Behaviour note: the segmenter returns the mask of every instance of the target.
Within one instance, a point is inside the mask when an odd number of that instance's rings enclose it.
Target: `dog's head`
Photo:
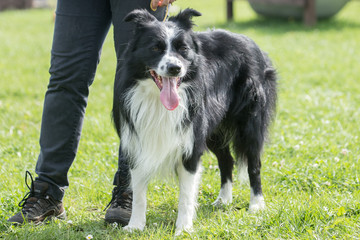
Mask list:
[[[173,110],[179,105],[179,100],[178,89],[187,76],[197,57],[199,46],[196,36],[192,31],[193,22],[191,20],[193,16],[200,16],[200,13],[192,9],[186,9],[175,16],[170,18],[168,22],[160,22],[155,17],[145,10],[135,10],[128,14],[124,20],[128,22],[134,22],[136,25],[134,39],[131,41],[127,50],[133,60],[140,69],[145,69],[145,76],[151,76],[157,86],[160,90],[160,99],[163,105],[169,110]]]

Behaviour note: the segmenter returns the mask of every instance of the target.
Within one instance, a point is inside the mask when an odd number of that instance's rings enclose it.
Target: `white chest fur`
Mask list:
[[[193,125],[185,128],[182,124],[183,120],[188,117],[188,100],[185,92],[186,84],[182,84],[179,88],[180,104],[175,110],[171,111],[167,110],[162,104],[159,97],[160,93],[158,88],[152,79],[140,80],[131,90],[126,93],[126,108],[130,109],[130,118],[133,123],[135,131],[131,131],[128,124],[124,123],[121,127],[121,138],[122,150],[134,164],[135,168],[139,168],[143,169],[143,173],[151,178],[154,174],[159,174],[163,175],[173,172],[176,166],[181,160],[183,155],[190,155],[193,149],[193,144],[194,140],[193,133]]]

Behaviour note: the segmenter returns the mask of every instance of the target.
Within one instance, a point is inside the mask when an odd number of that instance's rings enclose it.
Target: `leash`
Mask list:
[[[165,22],[168,16],[169,9],[169,5],[172,5],[170,4],[166,6],[166,11],[165,16],[163,20],[163,22]],[[154,9],[152,6],[152,1],[154,0],[151,0],[150,5],[150,7],[152,11],[156,11],[158,9]],[[161,0],[160,0],[158,4],[159,8],[161,6],[162,2]]]

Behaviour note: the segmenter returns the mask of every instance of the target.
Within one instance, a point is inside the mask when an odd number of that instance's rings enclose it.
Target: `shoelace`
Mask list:
[[[29,198],[33,196],[34,195],[34,191],[33,178],[30,172],[28,171],[26,171],[25,177],[25,181],[27,188],[28,186],[29,191],[23,198],[19,203],[18,206],[20,207],[24,207],[24,206]],[[29,175],[31,180],[31,185],[29,186],[27,179]]]
[[[118,206],[126,208],[131,208],[132,202],[132,193],[129,193],[124,195],[124,193],[120,194],[123,190],[119,187],[115,187],[112,192],[112,197],[110,201],[105,208],[104,211],[108,209],[111,204],[114,203]]]
[[[37,204],[37,201],[35,202],[28,201],[30,198],[35,197],[34,185],[34,181],[32,176],[30,172],[28,171],[26,171],[25,177],[25,181],[27,188],[28,186],[29,191],[30,192],[26,193],[22,200],[19,202],[18,206],[21,207],[23,212],[28,212],[35,208],[35,204]],[[43,197],[46,200],[52,205],[54,205],[57,210],[58,208],[56,202],[50,197],[47,195]],[[28,176],[30,176],[31,183],[29,187],[28,180]],[[39,198],[37,197],[36,197],[37,199]]]

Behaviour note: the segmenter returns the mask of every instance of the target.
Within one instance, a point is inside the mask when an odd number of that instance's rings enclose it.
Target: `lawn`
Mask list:
[[[256,41],[271,57],[279,73],[279,95],[276,119],[271,129],[271,140],[264,149],[262,175],[264,196],[267,203],[267,210],[251,215],[247,211],[250,193],[248,185],[241,185],[237,179],[234,184],[234,201],[230,206],[215,208],[210,204],[217,198],[220,182],[216,159],[209,153],[203,156],[204,171],[198,199],[199,207],[192,234],[185,233],[181,239],[360,239],[360,138],[359,120],[360,116],[360,1],[352,1],[333,19],[321,21],[312,29],[292,20],[283,21],[258,17],[251,10],[245,1],[236,1],[235,20],[231,23],[225,23],[225,1],[216,0],[206,1],[177,0],[176,5],[182,8],[190,6],[201,11],[203,16],[195,19],[196,30],[205,30],[209,28],[224,28],[247,35]],[[39,149],[38,143],[43,101],[47,84],[53,26],[53,10],[8,11],[0,13],[0,222],[0,239],[85,239],[90,234],[96,239],[172,239],[176,217],[178,188],[175,181],[168,183],[156,181],[149,186],[148,197],[147,226],[144,232],[126,233],[120,227],[104,225],[104,209],[111,197],[112,179],[117,167],[118,139],[112,126],[110,116],[112,97],[112,88],[116,61],[111,32],[105,42],[95,81],[92,86],[78,154],[69,174],[70,186],[66,193],[64,202],[68,217],[66,221],[54,221],[47,225],[15,227],[7,224],[6,219],[19,210],[17,205],[27,191],[24,181],[25,170],[34,171]]]

